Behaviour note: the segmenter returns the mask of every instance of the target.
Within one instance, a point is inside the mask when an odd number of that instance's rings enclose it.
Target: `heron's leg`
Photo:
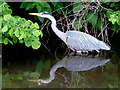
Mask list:
[[[75,54],[76,56],[77,52],[75,49]]]
[[[85,55],[88,55],[88,51],[85,51]]]
[[[72,53],[74,56],[77,55],[77,51],[75,50],[73,50],[74,54]]]
[[[99,57],[101,55],[97,54],[93,57]]]
[[[96,50],[99,55],[100,51],[98,50]]]
[[[81,51],[77,51],[76,55],[78,55],[82,56],[82,52]]]
[[[93,55],[89,54],[91,55],[89,55],[86,57],[93,58]]]
[[[67,56],[69,56],[67,57],[71,56],[70,49],[69,47],[68,50]]]
[[[71,56],[76,55],[74,54],[76,53],[72,52],[68,55]]]
[[[83,55],[87,56],[88,55],[88,51],[83,51]]]
[[[97,51],[97,55],[94,56],[100,56],[101,52],[99,50],[95,50]]]
[[[68,48],[68,54],[70,54],[70,48]]]
[[[90,52],[86,51],[87,54]]]

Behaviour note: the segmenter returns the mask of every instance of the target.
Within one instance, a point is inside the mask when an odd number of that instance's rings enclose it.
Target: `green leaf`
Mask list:
[[[115,9],[119,9],[120,8],[115,6]]]
[[[55,7],[58,3],[59,2],[51,2],[54,6]]]
[[[119,9],[116,13],[119,17],[120,15],[120,11]]]
[[[19,31],[20,35],[24,33],[24,28],[19,28]]]
[[[120,20],[116,22],[118,23],[116,24],[120,25]]]
[[[21,25],[24,29],[24,27],[29,27],[30,26],[30,22],[28,21],[23,21],[22,20]]]
[[[78,3],[74,2],[73,7],[73,12],[75,13],[82,9],[84,7],[81,3],[81,2]]]
[[[15,31],[15,36],[18,37],[20,36],[20,31],[18,30]]]
[[[86,18],[88,21],[89,22],[95,26],[97,22],[98,16],[96,12],[90,11],[86,16]]]
[[[116,24],[114,23],[117,22],[119,18],[116,14],[111,14],[113,15],[110,15],[109,21],[113,22],[112,23],[112,24]]]
[[[26,10],[30,10],[34,8],[34,4],[30,3],[29,2],[26,8]]]
[[[11,37],[12,37],[14,32],[13,33],[13,28],[8,31],[10,32],[8,32]]]
[[[13,17],[10,15],[4,15],[4,20],[7,21],[11,19]]]
[[[30,40],[35,41],[39,41],[39,37],[32,35],[34,36],[30,37]]]
[[[46,2],[41,2],[39,3],[42,7],[46,7],[50,8],[50,5]]]
[[[74,27],[79,30],[81,27],[82,29],[82,25],[83,23],[77,19],[76,19],[74,23]]]
[[[13,46],[13,42],[12,41],[8,39],[8,40]]]
[[[7,45],[8,44],[8,40],[10,39],[6,38],[4,40],[4,44]]]
[[[106,2],[106,0],[104,0],[102,1],[106,3],[107,6],[108,4],[109,6],[110,2]]]
[[[34,23],[30,20],[27,21],[31,24],[32,24]]]
[[[35,23],[36,30],[37,29],[39,29],[39,27],[38,23]]]
[[[29,47],[32,45],[32,41],[28,40],[26,42],[25,40],[25,44],[28,48]]]
[[[37,30],[36,30],[32,32],[34,34],[32,35],[39,36],[40,34],[41,33]]]
[[[41,45],[42,44],[38,41],[34,41],[33,43],[32,41],[32,48],[34,49],[38,49]]]
[[[40,33],[41,37],[43,37],[43,34],[41,30]]]
[[[13,36],[13,42],[16,43],[17,43],[18,40],[17,37]]]
[[[22,43],[25,41],[21,40],[18,42]]]
[[[30,3],[26,2],[22,2],[21,6],[19,7],[22,8],[26,8],[26,6]]]
[[[40,17],[39,17],[38,18],[43,24],[44,18]]]
[[[98,19],[98,23],[95,25],[97,29],[101,30],[101,21],[102,20]],[[102,27],[103,27],[103,26],[102,25]]]
[[[41,13],[41,7],[38,3],[36,7],[39,14],[40,11]]]
[[[110,6],[111,7],[115,7],[116,6],[114,1]]]
[[[119,29],[119,25],[117,24],[113,24],[111,25],[113,30],[118,30]]]
[[[1,31],[4,32],[8,31],[8,28],[6,24],[2,29]]]
[[[28,38],[29,37],[31,36],[31,33],[26,31],[25,34]]]
[[[35,24],[33,24],[31,25],[30,26],[31,29],[35,28]]]
[[[37,37],[33,35],[30,37],[28,37],[24,39],[25,43],[27,41],[32,41],[30,42],[34,41],[32,42],[37,41],[38,42],[39,41],[39,37]]]
[[[22,38],[26,38],[26,36],[23,32],[19,38],[19,40],[24,39]]]
[[[62,10],[58,8],[64,7],[63,6],[63,3],[62,2],[58,2],[57,6],[53,7],[55,8],[55,11],[56,9],[58,13],[59,13],[60,15]]]

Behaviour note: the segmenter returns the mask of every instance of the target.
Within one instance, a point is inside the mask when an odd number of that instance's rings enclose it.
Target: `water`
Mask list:
[[[9,62],[3,64],[3,80],[2,84],[3,88],[64,88],[62,87],[67,88],[118,88],[118,67],[117,62],[118,64],[119,57],[116,53],[112,53],[106,57],[108,59],[103,58],[103,55],[102,58],[90,56],[81,56],[62,56],[56,55],[61,58],[59,61],[55,59],[52,55],[48,57],[45,56],[47,55],[42,54],[38,57],[33,59],[33,58],[26,57],[28,58],[22,58],[25,60],[17,60]],[[31,80],[43,79],[49,81],[49,83],[40,83],[40,85],[39,86],[37,82],[27,81],[28,79]],[[51,78],[49,73],[50,72],[51,69]]]

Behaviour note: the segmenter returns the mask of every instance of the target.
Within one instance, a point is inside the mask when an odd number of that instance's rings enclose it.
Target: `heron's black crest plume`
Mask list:
[[[52,16],[50,13],[46,12],[41,12],[44,14],[51,15]]]

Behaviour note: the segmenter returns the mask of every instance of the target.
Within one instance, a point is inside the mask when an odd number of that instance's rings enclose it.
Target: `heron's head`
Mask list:
[[[39,16],[45,18],[50,18],[52,15],[50,13],[46,12],[42,12],[40,13],[28,13],[31,15]]]
[[[52,24],[53,22],[55,26],[56,24],[56,20],[55,19],[50,13],[46,12],[42,12],[40,13],[28,13],[31,15],[40,16],[41,17],[50,19],[52,22]]]

